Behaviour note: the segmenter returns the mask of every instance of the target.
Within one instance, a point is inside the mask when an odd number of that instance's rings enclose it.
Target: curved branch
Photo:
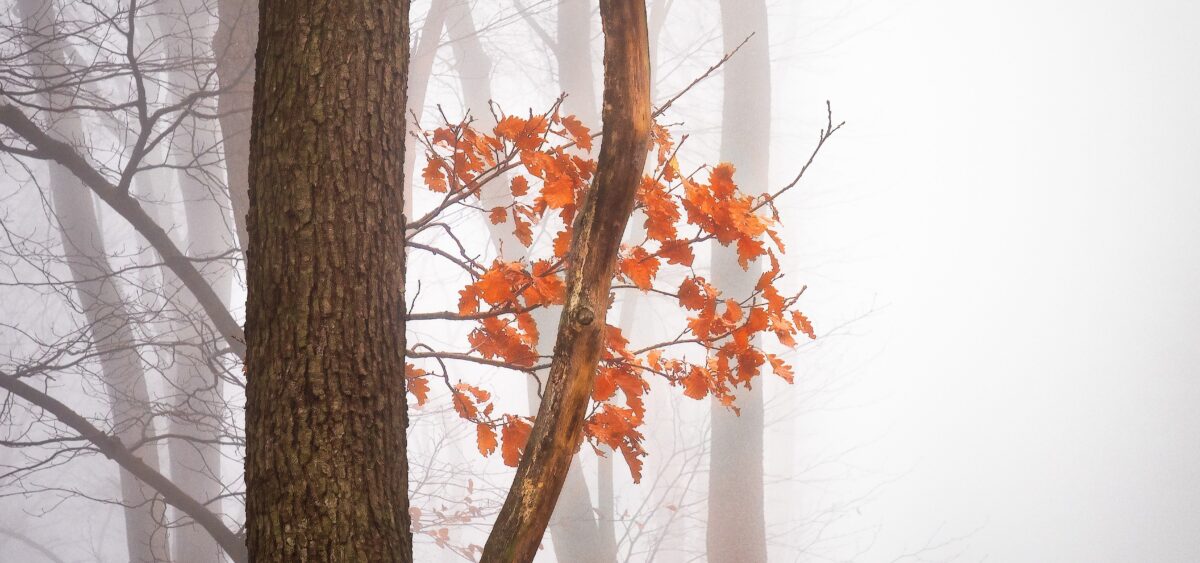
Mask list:
[[[164,500],[189,516],[212,536],[234,562],[244,563],[249,560],[243,539],[225,525],[219,516],[212,512],[199,501],[187,494],[169,479],[145,463],[119,440],[98,428],[67,405],[28,384],[10,376],[0,376],[0,387],[50,413],[96,447],[102,454],[118,463],[122,468],[161,494]]]
[[[243,330],[215,292],[188,258],[136,200],[102,175],[68,144],[51,137],[17,108],[9,104],[0,104],[0,124],[5,125],[35,147],[39,154],[56,162],[68,169],[114,210],[127,220],[149,243],[161,257],[166,266],[172,270],[195,297],[218,331],[228,341],[230,349],[240,358],[245,358],[245,340]]]

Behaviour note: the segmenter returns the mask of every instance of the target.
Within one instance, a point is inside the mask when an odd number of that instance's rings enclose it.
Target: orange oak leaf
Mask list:
[[[792,317],[795,325],[800,331],[811,339],[816,339],[816,336],[814,328],[809,319],[802,313],[798,311],[792,311]]]
[[[667,264],[677,265],[681,265],[689,267],[693,264],[695,257],[692,247],[686,241],[676,240],[669,240],[661,243],[660,248],[657,255],[667,260]]]
[[[510,416],[500,432],[503,444],[501,450],[503,460],[506,466],[517,467],[530,434],[531,426],[523,418]]]
[[[560,259],[565,257],[569,251],[572,235],[569,226],[558,233],[554,239],[553,244],[553,248],[554,256]]]
[[[510,280],[508,264],[498,262],[486,272],[475,285],[479,289],[480,295],[488,304],[495,305],[510,301],[515,298],[514,289]]]
[[[523,176],[516,176],[512,178],[510,186],[511,192],[514,197],[520,197],[526,195],[529,190],[529,184],[528,179]]]
[[[448,190],[446,178],[443,169],[443,162],[437,157],[431,155],[422,173],[426,185],[431,191],[442,193]]]
[[[469,285],[460,291],[459,310],[460,315],[468,315],[477,313],[479,309],[480,291],[475,285]]]
[[[561,123],[575,142],[578,147],[586,151],[591,151],[592,147],[592,141],[589,129],[579,120],[574,116],[569,115],[562,118]]]
[[[566,176],[559,176],[545,181],[542,192],[542,197],[548,207],[552,209],[561,209],[574,204],[575,198],[575,185],[571,178]]]
[[[784,360],[773,354],[767,354],[766,357],[771,366],[774,373],[781,378],[788,382],[789,384],[794,382],[794,373],[791,367]]]
[[[644,291],[651,289],[653,280],[657,273],[660,265],[659,260],[650,254],[641,246],[633,248],[629,256],[620,261],[620,271],[633,282],[636,286]]]
[[[482,455],[487,456],[494,452],[498,445],[497,437],[495,432],[490,425],[480,423],[476,425],[477,433],[477,446]]]
[[[677,238],[676,224],[681,215],[675,202],[660,183],[651,178],[645,177],[639,190],[639,194],[646,217],[645,225],[648,237],[653,240],[664,241]]]
[[[684,390],[685,396],[697,400],[702,399],[708,395],[709,391],[709,386],[708,375],[702,367],[698,366],[692,366],[687,375],[681,380]]]
[[[514,235],[523,246],[528,247],[532,244],[533,239],[532,226],[530,222],[526,221],[518,216],[516,210],[513,210],[514,230]]]
[[[705,295],[701,293],[701,287],[696,278],[689,277],[684,279],[680,286],[678,293],[678,298],[681,305],[687,309],[692,310],[701,310],[706,304],[707,300]]]
[[[741,308],[735,299],[727,299],[725,302],[725,312],[722,316],[722,320],[729,324],[737,323],[742,317],[743,313]]]
[[[406,371],[405,369],[407,391],[416,398],[418,406],[424,405],[428,398],[428,394],[430,390],[428,381],[425,377],[427,372],[411,364],[406,364]]]

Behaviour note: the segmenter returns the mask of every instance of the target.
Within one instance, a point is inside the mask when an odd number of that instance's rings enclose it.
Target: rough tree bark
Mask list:
[[[261,5],[250,162],[247,442],[246,474],[248,547],[254,561],[303,562],[411,561],[411,537],[407,495],[403,219],[402,184],[409,33],[407,0],[264,0]]]
[[[535,555],[581,439],[585,413],[602,349],[606,314],[610,301],[609,291],[617,252],[633,207],[636,190],[643,172],[650,129],[650,86],[645,5],[642,1],[600,0],[605,42],[604,128],[596,178],[576,217],[567,272],[567,293],[555,343],[554,355],[541,405],[510,491],[483,551],[482,562],[530,562]]]
[[[707,556],[711,563],[765,562],[767,558],[763,480],[763,435],[764,413],[762,386],[760,381],[753,389],[738,392],[737,404],[741,412],[739,417],[714,400],[711,407],[712,426],[707,529]],[[756,34],[724,67],[724,96],[722,120],[721,160],[735,164],[742,191],[753,194],[766,192],[769,168],[771,72],[769,54],[768,20],[765,0],[720,0],[724,49],[729,53],[751,34]],[[751,293],[762,271],[761,262],[752,263],[749,271],[742,270],[732,249],[713,244],[712,262],[713,282],[723,293],[740,297]]]

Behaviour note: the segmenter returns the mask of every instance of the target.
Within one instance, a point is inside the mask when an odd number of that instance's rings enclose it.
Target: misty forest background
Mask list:
[[[636,484],[619,452],[598,457],[586,444],[577,458],[537,561],[1192,561],[1200,552],[1200,460],[1196,336],[1200,181],[1199,39],[1190,31],[1200,9],[1187,3],[712,0],[648,0],[654,106],[684,92],[658,120],[686,137],[687,166],[730,161],[748,193],[773,192],[795,178],[827,127],[847,119],[798,184],[777,202],[788,253],[780,257],[788,284],[807,287],[799,306],[814,323],[818,338],[780,352],[797,372],[793,385],[767,373],[742,398],[743,417],[655,382],[648,396],[643,478]],[[243,373],[195,300],[126,218],[86,190],[76,172],[23,153],[6,120],[0,144],[0,377],[20,380],[122,440],[238,531],[244,520]],[[253,0],[156,0],[137,4],[111,1],[5,0],[0,3],[0,98],[87,148],[87,162],[116,180],[190,256],[240,323],[246,295],[237,185],[247,184]],[[6,387],[0,407],[0,551],[8,561],[224,561],[218,542],[175,508],[165,506],[47,405],[35,406]],[[541,113],[566,92],[563,108],[599,133],[602,41],[596,3],[584,0],[421,0],[411,10],[410,112],[427,129],[471,115],[487,130],[496,112]],[[514,474],[499,456],[480,456],[475,428],[461,420],[440,383],[410,412],[409,451],[415,561],[474,560]],[[608,321],[640,339],[666,339],[685,315],[676,304],[635,296],[619,299]],[[481,365],[456,365],[451,373],[492,390],[502,411],[530,413],[538,391],[528,380]],[[464,280],[430,254],[409,252],[408,296],[454,304]],[[484,262],[521,255],[479,212],[463,208],[445,220]],[[452,321],[409,325],[409,339],[450,346],[464,335]],[[145,170],[120,169],[142,146],[146,124],[175,126],[145,156]],[[699,248],[695,270],[734,279],[737,271]],[[409,142],[404,180],[421,184],[424,150]],[[410,218],[437,204],[437,195],[420,189],[406,205]],[[738,46],[738,52],[707,78],[695,82]]]

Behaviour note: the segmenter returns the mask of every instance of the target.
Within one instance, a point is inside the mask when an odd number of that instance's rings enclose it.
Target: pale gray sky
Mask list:
[[[1196,561],[1200,556],[1200,297],[1200,80],[1200,4],[1193,2],[976,1],[916,0],[907,2],[795,2],[779,27],[800,29],[780,59],[776,106],[787,124],[801,123],[800,137],[782,142],[800,152],[812,138],[814,107],[826,98],[849,124],[793,205],[800,217],[794,261],[810,286],[818,320],[851,317],[873,302],[880,308],[818,354],[821,370],[842,367],[855,386],[839,396],[848,408],[808,417],[819,438],[832,444],[869,441],[855,459],[899,479],[883,488],[856,523],[882,522],[882,533],[862,561],[886,561],[934,535],[945,539],[979,530],[959,543],[963,561]]]

